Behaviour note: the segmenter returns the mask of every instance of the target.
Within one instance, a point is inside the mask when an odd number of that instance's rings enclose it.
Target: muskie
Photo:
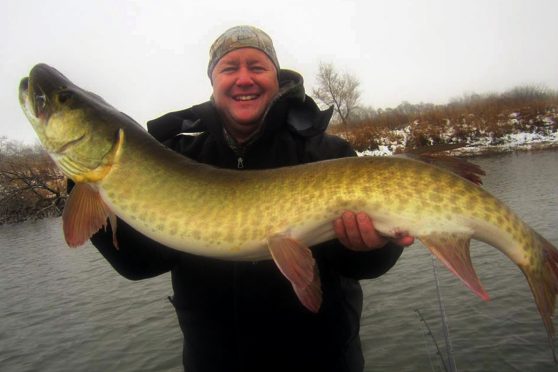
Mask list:
[[[76,86],[54,68],[40,63],[32,69],[29,77],[22,80],[19,91],[21,105],[43,145],[63,172],[77,184],[70,195],[63,216],[63,225],[66,242],[71,246],[81,245],[109,221],[115,233],[117,216],[145,235],[171,248],[196,254],[230,260],[263,260],[272,258],[291,283],[299,299],[310,311],[318,312],[321,302],[321,291],[318,273],[309,247],[334,238],[332,221],[346,210],[364,211],[372,217],[378,231],[392,238],[404,234],[415,236],[477,295],[484,300],[489,299],[472,266],[469,250],[470,238],[482,240],[500,250],[519,266],[526,277],[552,344],[554,329],[552,319],[558,287],[558,250],[532,229],[504,204],[477,185],[441,168],[418,161],[404,158],[345,158],[276,169],[253,171],[224,170],[198,163],[164,147],[131,118],[115,109],[98,96]]]

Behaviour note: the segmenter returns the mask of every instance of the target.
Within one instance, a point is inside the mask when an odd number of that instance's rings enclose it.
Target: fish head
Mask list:
[[[119,130],[111,124],[120,113],[97,95],[80,88],[74,84],[60,72],[45,64],[38,64],[31,69],[29,76],[21,80],[19,88],[19,98],[20,104],[44,148],[67,176],[77,182],[83,181],[84,175],[89,174],[103,164],[107,156],[113,149],[118,137]]]

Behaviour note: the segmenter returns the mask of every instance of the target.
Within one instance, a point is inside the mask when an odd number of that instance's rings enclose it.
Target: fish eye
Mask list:
[[[73,95],[72,92],[65,90],[67,91],[62,91],[58,93],[58,101],[63,104],[67,102],[68,100],[72,98]]]

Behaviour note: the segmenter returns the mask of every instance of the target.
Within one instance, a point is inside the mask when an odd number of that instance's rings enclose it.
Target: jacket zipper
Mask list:
[[[239,169],[243,169],[244,167],[244,161],[243,157],[241,157],[239,156],[237,160],[237,168]]]

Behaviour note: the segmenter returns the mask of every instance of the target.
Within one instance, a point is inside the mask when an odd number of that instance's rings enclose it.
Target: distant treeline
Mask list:
[[[491,133],[494,138],[521,130],[534,131],[556,128],[557,123],[555,119],[558,114],[558,92],[553,90],[536,86],[519,86],[503,93],[469,94],[452,100],[447,104],[437,105],[429,103],[412,104],[404,102],[394,108],[381,109],[359,108],[358,113],[347,126],[335,125],[331,127],[330,132],[346,137],[356,149],[361,151],[378,147],[377,139],[389,132],[409,126],[413,127],[412,138],[407,143],[407,147],[418,147],[431,144],[446,143],[448,129],[455,134],[451,138],[464,140],[479,134]],[[552,123],[548,122],[548,117],[554,118]]]

